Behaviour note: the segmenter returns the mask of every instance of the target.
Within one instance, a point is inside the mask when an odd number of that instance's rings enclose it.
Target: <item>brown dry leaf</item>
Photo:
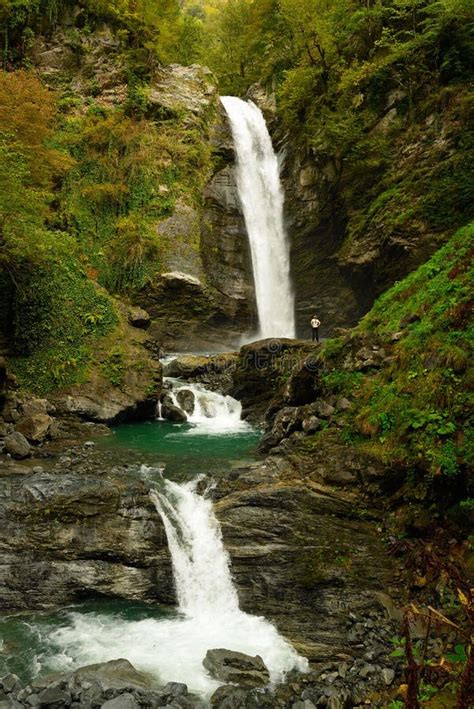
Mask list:
[[[406,684],[400,684],[399,689],[398,687],[397,693],[399,696],[406,697],[408,689],[408,685]]]

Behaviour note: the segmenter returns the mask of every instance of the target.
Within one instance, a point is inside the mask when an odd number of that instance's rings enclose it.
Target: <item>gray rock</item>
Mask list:
[[[250,702],[248,692],[243,688],[230,685],[225,685],[218,688],[215,693],[211,696],[210,703],[212,707],[216,707],[219,709],[252,709],[256,704]]]
[[[395,677],[395,672],[393,669],[389,668],[384,668],[382,671],[382,677],[385,684],[385,685],[389,686],[393,681]]]
[[[139,329],[146,329],[149,327],[151,320],[150,316],[147,311],[142,308],[138,307],[133,307],[130,311],[128,319],[131,325]]]
[[[312,416],[303,420],[302,428],[304,432],[309,435],[309,434],[313,433],[320,428],[321,424],[321,420],[315,416]]]
[[[323,401],[319,401],[321,402],[317,402],[317,411],[319,415],[323,418],[331,418],[335,410],[334,407],[327,403]]]
[[[140,705],[132,694],[129,693],[125,693],[115,698],[111,699],[107,701],[101,705],[101,709],[139,709]]]
[[[187,389],[182,389],[176,393],[176,398],[180,406],[188,415],[192,415],[194,411],[195,405],[195,398],[194,394],[191,390]]]
[[[168,682],[165,686],[161,691],[163,695],[174,698],[186,695],[188,691],[187,685],[183,683],[173,682]]]
[[[46,687],[39,695],[40,706],[50,708],[68,706],[72,700],[70,694],[56,686]]]
[[[207,651],[206,656],[203,661],[204,666],[212,677],[224,682],[234,682],[240,685],[251,687],[257,687],[266,685],[269,681],[269,672],[261,657],[257,655],[253,657],[249,655],[224,649],[212,649]]]
[[[176,423],[182,423],[187,421],[187,416],[185,412],[173,403],[173,401],[169,395],[165,394],[162,399],[161,413],[164,418]]]
[[[5,695],[6,698],[2,700],[0,698],[0,709],[23,709],[24,705],[16,700],[13,696],[9,695]]]
[[[31,443],[39,443],[43,442],[47,435],[53,420],[47,413],[36,413],[35,414],[21,418],[16,425],[16,430],[23,434]]]
[[[23,687],[19,678],[16,674],[10,673],[0,679],[0,685],[6,693],[17,692]]]
[[[38,694],[36,693],[32,693],[26,700],[27,705],[32,707],[36,707],[40,706],[40,699]]]
[[[21,406],[20,406],[22,414],[26,417],[30,417],[39,414],[46,414],[49,412],[50,408],[49,402],[45,399],[32,398],[22,402]]]
[[[344,398],[339,399],[336,404],[336,408],[340,411],[344,411],[348,410],[352,408],[352,404],[348,399],[343,397]]]
[[[21,459],[28,457],[31,453],[30,445],[25,437],[22,433],[16,431],[5,437],[4,448],[5,452],[10,453],[14,458]]]
[[[363,666],[361,670],[359,671],[359,675],[364,678],[371,674],[375,671],[375,667],[370,664],[368,664]]]

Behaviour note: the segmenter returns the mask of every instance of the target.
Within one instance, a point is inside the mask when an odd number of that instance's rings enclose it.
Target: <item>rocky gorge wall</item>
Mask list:
[[[289,133],[281,118],[276,95],[270,90],[255,84],[247,94],[263,111],[280,158],[282,180],[285,193],[285,218],[291,246],[291,266],[296,306],[297,336],[308,337],[310,317],[316,312],[322,322],[321,329],[323,336],[331,336],[337,327],[353,327],[370,308],[377,297],[424,262],[461,226],[469,220],[469,177],[472,161],[462,90],[448,99],[440,99],[435,91],[420,98],[414,113],[407,113],[407,93],[392,87],[387,89],[379,103],[366,137],[367,155],[357,160],[338,149],[319,151],[302,138],[304,123]],[[438,195],[435,201],[430,195],[430,191]]]

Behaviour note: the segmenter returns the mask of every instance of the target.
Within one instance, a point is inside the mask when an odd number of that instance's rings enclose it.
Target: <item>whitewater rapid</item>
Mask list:
[[[229,117],[237,157],[237,185],[249,240],[259,321],[259,331],[254,337],[295,337],[294,297],[290,277],[290,259],[288,238],[284,226],[283,211],[284,197],[280,179],[278,162],[262,112],[252,101],[244,101],[236,97],[225,96],[220,99]]]
[[[164,379],[171,387],[167,391],[176,406],[181,408],[178,398],[179,392],[190,392],[194,398],[194,407],[192,413],[187,413],[187,422],[193,425],[182,435],[211,435],[234,434],[245,432],[251,429],[250,425],[241,419],[242,407],[241,403],[232,397],[208,390],[202,385],[198,383],[183,382],[178,379],[168,377]]]
[[[63,670],[122,657],[126,658],[138,669],[149,672],[161,682],[177,681],[186,683],[191,691],[208,698],[219,684],[206,673],[202,663],[208,649],[223,648],[261,656],[269,669],[272,682],[279,682],[291,668],[307,670],[307,663],[279,634],[274,626],[263,618],[244,613],[240,610],[219,525],[210,500],[196,492],[197,481],[181,485],[162,478],[150,496],[164,523],[172,560],[179,615],[169,619],[147,618],[133,622],[117,615],[108,616],[97,613],[70,612],[67,625],[49,633],[48,643],[58,651],[47,661],[50,669]],[[143,467],[143,473],[148,479],[153,470]]]

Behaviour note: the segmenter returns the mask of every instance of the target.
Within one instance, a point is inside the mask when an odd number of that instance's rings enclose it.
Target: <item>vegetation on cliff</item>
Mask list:
[[[473,217],[474,153],[471,82],[474,53],[472,10],[466,0],[393,0],[362,3],[355,0],[233,0],[219,4],[219,14],[208,10],[208,43],[206,57],[221,81],[223,92],[244,94],[254,82],[260,82],[276,103],[275,137],[286,145],[289,168],[288,207],[294,253],[308,261],[307,270],[318,268],[324,278],[326,253],[339,266],[340,274],[331,269],[329,281],[339,278],[339,289],[347,288],[355,301],[345,321],[353,323],[370,308],[373,299],[428,258],[450,236]],[[296,291],[300,298],[322,304],[322,320],[338,320],[337,307],[332,310],[324,292],[332,283],[308,286],[298,264],[294,265]],[[307,251],[323,252],[320,260]]]
[[[347,337],[328,341],[322,353],[323,366],[320,384],[324,396],[337,395],[353,398],[355,405],[345,416],[345,424],[341,434],[345,442],[361,447],[370,454],[389,464],[398,464],[405,468],[408,482],[415,487],[421,482],[427,489],[451,478],[454,495],[469,490],[466,474],[474,462],[473,427],[471,401],[474,336],[472,317],[472,285],[474,273],[474,225],[460,230],[425,264],[378,299],[369,313]],[[362,366],[355,352],[371,342],[383,356]]]
[[[23,386],[42,392],[83,380],[99,342],[118,322],[117,309],[108,293],[125,295],[141,287],[160,267],[171,246],[160,237],[156,226],[170,215],[178,202],[198,211],[209,166],[210,153],[205,132],[214,107],[212,99],[195,110],[186,106],[187,96],[204,96],[211,79],[197,69],[182,77],[162,70],[161,61],[191,59],[189,42],[197,19],[181,11],[175,0],[137,3],[52,2],[40,0],[31,2],[8,2],[1,4],[3,69],[0,73],[0,149],[2,161],[0,208],[0,275],[4,296],[1,309],[0,334],[7,340],[13,368]],[[176,233],[175,243],[196,235]]]

